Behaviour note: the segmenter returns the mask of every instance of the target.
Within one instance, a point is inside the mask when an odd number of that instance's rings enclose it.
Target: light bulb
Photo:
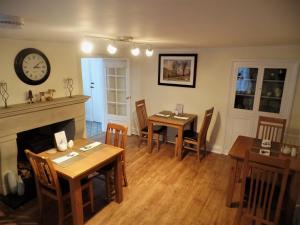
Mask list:
[[[145,53],[147,57],[151,57],[152,56],[154,52],[153,49],[149,48],[147,48],[145,52]]]
[[[138,56],[140,53],[140,49],[137,47],[135,47],[131,49],[131,54],[134,56]]]
[[[93,51],[94,48],[93,43],[92,43],[89,41],[83,41],[81,44],[81,49],[84,53],[89,54]]]
[[[117,47],[116,48],[113,44],[109,44],[107,47],[107,51],[111,54],[115,54],[117,51],[118,50]]]

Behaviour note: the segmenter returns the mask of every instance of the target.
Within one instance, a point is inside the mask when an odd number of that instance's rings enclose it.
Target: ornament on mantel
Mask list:
[[[73,79],[72,78],[69,78],[65,79],[65,86],[67,90],[69,93],[69,97],[72,97],[73,87]]]
[[[28,101],[29,105],[30,104],[34,103],[33,98],[34,98],[33,94],[31,90],[29,90],[28,93],[28,99],[27,97]]]
[[[7,108],[7,106],[8,108],[7,101],[9,97],[7,86],[7,83],[3,81],[1,81],[0,84],[0,94],[2,99],[4,103],[5,108]]]

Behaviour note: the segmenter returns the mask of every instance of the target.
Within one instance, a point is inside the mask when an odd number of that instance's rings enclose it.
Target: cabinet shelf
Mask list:
[[[253,97],[253,99],[255,95],[253,94],[238,94],[237,92],[236,96],[242,96],[249,97]]]
[[[282,83],[283,85],[284,81],[285,80],[263,80],[263,82],[277,83]]]
[[[268,99],[277,100],[281,100],[281,97],[277,97],[267,96],[261,96],[261,98]]]

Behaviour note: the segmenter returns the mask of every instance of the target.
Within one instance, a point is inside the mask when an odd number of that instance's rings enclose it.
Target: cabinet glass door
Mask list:
[[[237,72],[236,87],[235,97],[234,108],[241,109],[249,110],[253,110],[254,100],[256,89],[256,85],[258,73],[258,68],[240,67]]]
[[[285,69],[275,68],[265,68],[264,71],[263,81],[262,85],[262,89],[260,98],[260,102],[259,111],[263,112],[280,113],[280,109],[281,105],[282,97],[286,75],[287,70]]]

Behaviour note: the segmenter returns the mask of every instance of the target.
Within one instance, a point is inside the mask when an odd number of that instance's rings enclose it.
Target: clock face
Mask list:
[[[48,79],[50,72],[50,65],[48,60],[46,56],[40,51],[36,49],[30,48],[26,49],[24,49],[20,52],[18,54],[15,59],[15,70],[18,76],[21,80],[27,84],[33,85],[37,85],[42,83],[46,81]]]

